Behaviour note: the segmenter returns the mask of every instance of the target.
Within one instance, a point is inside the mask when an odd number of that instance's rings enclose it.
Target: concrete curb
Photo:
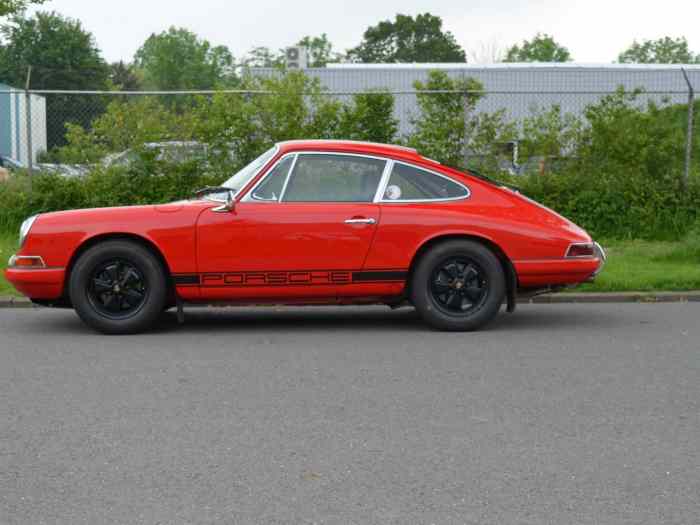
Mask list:
[[[518,298],[518,304],[539,304],[606,303],[667,303],[700,302],[700,291],[688,291],[686,292],[621,292],[599,293],[565,293],[547,294],[529,298]],[[0,296],[0,308],[39,308],[28,299],[22,297]]]
[[[0,296],[0,308],[31,308],[35,306],[30,300],[24,297]]]
[[[530,303],[539,304],[578,303],[661,303],[684,302],[700,302],[700,291],[689,291],[685,292],[633,292],[581,293],[561,293],[549,294],[528,298],[519,299],[519,303],[526,304]]]

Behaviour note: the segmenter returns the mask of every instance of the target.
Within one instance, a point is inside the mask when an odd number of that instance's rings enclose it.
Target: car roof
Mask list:
[[[415,149],[404,146],[370,142],[343,140],[327,140],[316,139],[312,140],[293,140],[281,142],[277,144],[282,153],[297,151],[311,150],[316,151],[330,151],[354,153],[359,153],[371,155],[373,154],[413,160],[426,160]]]

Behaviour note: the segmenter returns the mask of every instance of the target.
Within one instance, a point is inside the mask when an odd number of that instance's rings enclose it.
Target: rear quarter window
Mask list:
[[[469,196],[469,191],[466,187],[447,177],[407,164],[396,162],[394,166],[382,199],[387,202],[443,200],[465,198]]]

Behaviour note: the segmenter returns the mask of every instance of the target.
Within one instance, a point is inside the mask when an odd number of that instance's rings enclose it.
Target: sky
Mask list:
[[[665,36],[686,36],[693,52],[700,53],[700,32],[696,29],[700,16],[700,1],[695,0],[584,0],[480,0],[355,0],[348,2],[333,0],[200,0],[196,1],[170,0],[51,0],[40,7],[79,19],[95,38],[107,61],[131,60],[135,52],[150,34],[175,26],[188,28],[215,45],[226,45],[238,59],[255,46],[265,46],[276,49],[291,45],[306,35],[327,34],[337,50],[344,51],[358,44],[366,28],[382,20],[391,19],[398,13],[413,15],[427,11],[442,18],[444,28],[452,32],[458,42],[467,52],[469,62],[489,62],[495,50],[502,50],[539,32],[551,34],[561,44],[568,48],[577,62],[594,63],[610,63],[636,39],[653,39]]]

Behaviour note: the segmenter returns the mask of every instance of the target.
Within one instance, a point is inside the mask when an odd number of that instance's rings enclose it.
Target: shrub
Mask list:
[[[200,186],[220,183],[275,142],[299,138],[344,138],[385,142],[398,140],[393,96],[385,92],[362,93],[345,102],[327,96],[318,81],[296,71],[269,78],[243,77],[242,89],[267,92],[255,95],[224,93],[165,101],[148,97],[113,101],[89,128],[69,125],[66,145],[47,154],[44,159],[91,165],[90,174],[85,179],[65,179],[55,175],[41,175],[34,178],[32,193],[25,176],[14,177],[0,187],[0,229],[14,228],[27,216],[40,211],[71,208],[161,202],[185,197]],[[515,179],[526,193],[587,228],[595,237],[679,238],[687,233],[699,214],[700,190],[700,159],[696,159],[694,175],[686,191],[680,190],[685,134],[684,105],[640,104],[641,93],[619,90],[587,108],[581,117],[563,113],[558,105],[534,111],[519,126],[506,120],[505,112],[477,113],[475,109],[482,96],[480,84],[472,79],[452,79],[443,71],[434,71],[425,82],[416,83],[419,113],[413,116],[414,131],[401,139],[427,156],[454,167],[463,167],[467,152],[469,163],[497,178],[505,178],[503,143],[521,137],[521,156],[526,162],[543,164],[546,169]],[[156,150],[142,147],[145,142],[193,140],[205,146],[203,160],[171,164]],[[109,168],[102,161],[107,154],[129,150],[137,160],[126,168]],[[458,93],[426,93],[434,90]]]
[[[0,230],[14,233],[24,219],[34,214],[58,210],[170,202],[191,196],[197,188],[221,183],[220,177],[210,173],[199,163],[172,164],[159,161],[145,153],[141,158],[128,168],[109,168],[97,167],[84,178],[68,178],[53,174],[38,174],[32,177],[31,184],[28,176],[24,174],[13,176],[7,183],[0,185]]]
[[[186,140],[191,138],[191,126],[188,114],[179,114],[172,108],[153,97],[140,97],[113,101],[107,107],[106,112],[94,120],[90,128],[86,129],[76,124],[67,124],[66,145],[58,149],[55,156],[60,162],[72,164],[84,164],[98,162],[109,153],[115,153],[141,146],[146,143],[171,140]]]
[[[479,92],[482,88],[482,84],[473,79],[452,79],[443,70],[430,71],[426,82],[415,81],[414,87],[418,91],[417,100],[420,113],[411,120],[415,129],[406,142],[426,156],[456,168],[463,167],[464,162],[467,132],[467,115],[472,112],[481,96]],[[445,93],[421,93],[421,91],[448,91]],[[449,91],[460,91],[464,93],[455,93]]]
[[[340,138],[383,143],[394,143],[398,130],[398,121],[394,116],[394,98],[392,94],[384,92],[369,92],[353,95],[352,104],[343,106],[340,118],[339,134]]]

